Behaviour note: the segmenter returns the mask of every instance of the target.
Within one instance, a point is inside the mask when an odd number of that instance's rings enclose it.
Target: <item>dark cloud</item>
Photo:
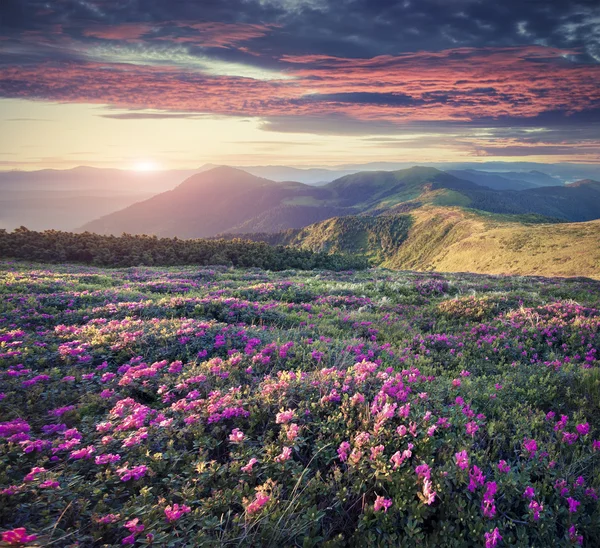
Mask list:
[[[0,27],[5,33],[16,34],[24,30],[45,31],[58,24],[71,36],[103,37],[93,29],[105,29],[104,36],[111,37],[110,27],[124,25],[130,29],[147,25],[149,29],[145,34],[157,39],[165,37],[161,26],[175,22],[180,31],[172,38],[183,40],[194,38],[194,25],[275,25],[269,34],[253,33],[252,49],[266,56],[277,56],[284,51],[289,54],[322,54],[349,57],[369,57],[386,54],[393,55],[409,51],[434,50],[464,47],[502,46],[536,44],[565,48],[581,48],[582,58],[600,63],[600,37],[598,33],[600,6],[597,0],[549,0],[545,1],[491,0],[284,0],[276,1],[254,0],[205,0],[201,2],[164,0],[55,0],[51,2],[39,0],[3,0],[0,4]]]
[[[341,93],[319,94],[309,94],[302,99],[309,102],[323,102],[346,103],[365,105],[400,106],[416,106],[424,102],[408,95],[397,93],[356,92],[343,92]]]

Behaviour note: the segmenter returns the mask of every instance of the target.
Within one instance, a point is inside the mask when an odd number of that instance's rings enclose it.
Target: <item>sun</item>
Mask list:
[[[160,167],[158,163],[152,160],[143,160],[135,163],[132,167],[133,171],[144,172],[156,171],[160,169]]]

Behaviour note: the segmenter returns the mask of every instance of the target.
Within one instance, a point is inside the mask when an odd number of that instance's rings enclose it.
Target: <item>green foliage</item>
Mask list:
[[[264,243],[237,239],[231,240],[186,240],[124,234],[120,237],[99,235],[86,232],[79,234],[51,230],[42,232],[31,231],[22,227],[11,232],[0,230],[0,257],[52,262],[73,262],[100,266],[123,267],[143,265],[161,265],[166,266],[192,264],[203,265],[221,265],[241,267],[258,267],[271,270],[283,270],[292,268],[341,270],[367,268],[367,259],[345,255],[312,252],[308,250],[281,246],[270,246]]]

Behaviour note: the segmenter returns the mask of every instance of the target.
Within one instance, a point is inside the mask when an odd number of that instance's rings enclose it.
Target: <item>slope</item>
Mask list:
[[[455,207],[440,207],[427,205],[405,214],[375,217],[360,216],[331,219],[296,231],[288,231],[275,236],[265,234],[262,239],[273,244],[295,245],[315,251],[334,251],[340,253],[361,253],[371,259],[375,265],[393,269],[449,271],[466,271],[478,273],[559,276],[586,276],[600,278],[600,220],[578,223],[564,223],[533,215],[518,216],[489,214]]]

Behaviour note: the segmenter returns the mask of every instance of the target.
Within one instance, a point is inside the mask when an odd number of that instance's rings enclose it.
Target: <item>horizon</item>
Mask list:
[[[195,169],[207,163],[233,166],[288,166],[303,169],[390,162],[412,164],[509,162],[600,164],[600,6],[588,1],[502,4],[466,0],[444,3],[434,0],[397,2],[353,0],[343,6],[330,0],[240,0],[212,5],[155,0],[143,8],[110,0],[79,2],[66,0],[48,5],[38,0],[6,0],[0,7],[0,152],[0,171],[62,169],[84,166],[148,172]]]

